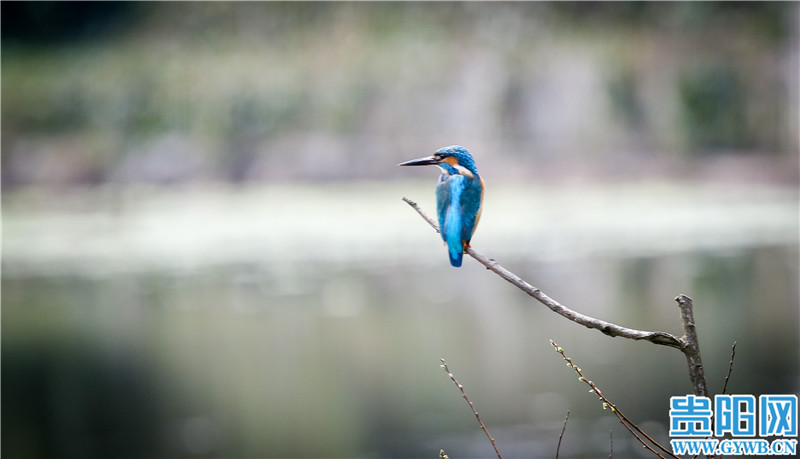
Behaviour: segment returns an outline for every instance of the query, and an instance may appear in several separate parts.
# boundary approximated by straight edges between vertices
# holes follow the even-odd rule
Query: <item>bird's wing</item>
[[[463,215],[462,197],[466,184],[467,178],[460,175],[448,175],[442,177],[437,187],[436,193],[437,197],[437,211],[442,239],[447,243],[451,261],[454,266],[459,266],[463,250]]]
[[[437,206],[437,216],[439,221],[441,237],[446,240],[446,234],[456,229],[451,227],[457,222],[460,230],[461,222],[452,221],[454,217],[450,217],[451,222],[448,222],[448,215],[451,209],[460,215],[461,207],[461,198],[464,188],[465,177],[458,175],[451,175],[443,174],[436,188]]]
[[[460,196],[460,202],[462,218],[462,232],[461,236],[464,241],[469,242],[480,218],[482,203],[483,187],[480,179],[465,179],[464,188]]]
[[[448,181],[450,176],[446,174],[442,174],[440,177],[436,187],[437,209],[437,216],[439,224],[439,232],[444,240],[444,230],[443,226],[445,219],[445,215],[452,201],[452,197]]]

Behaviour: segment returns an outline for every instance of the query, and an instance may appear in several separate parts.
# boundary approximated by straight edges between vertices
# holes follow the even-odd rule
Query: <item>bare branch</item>
[[[539,289],[531,285],[512,272],[506,269],[495,261],[480,254],[469,246],[465,252],[487,268],[512,284],[558,314],[574,322],[591,329],[596,329],[609,336],[616,337],[622,337],[635,340],[642,340],[683,350],[685,343],[680,339],[668,333],[659,331],[647,331],[628,328],[609,322],[582,314],[563,305],[551,298]],[[438,232],[438,226],[433,219],[424,213],[414,201],[404,197],[403,199],[427,221],[432,228]]]
[[[684,335],[680,338],[666,332],[658,331],[648,331],[629,328],[579,313],[559,303],[512,272],[503,267],[495,261],[480,254],[468,246],[465,252],[487,268],[512,284],[547,307],[554,312],[574,322],[591,329],[596,329],[609,336],[648,341],[658,345],[662,345],[678,349],[683,352],[687,360],[689,374],[694,394],[700,396],[709,396],[700,355],[699,347],[693,314],[693,306],[691,298],[682,294],[675,298],[680,308]],[[404,196],[403,201],[410,205],[434,230],[439,231],[438,226],[435,221],[423,212],[415,202]]]
[[[476,409],[464,390],[463,385],[459,384],[452,373],[447,366],[445,359],[441,359],[441,367],[458,388],[472,410],[481,428],[484,432],[491,443],[497,455],[498,459],[502,459],[502,456],[499,451],[495,442],[495,441],[482,421]]]
[[[435,221],[426,214],[421,209],[416,202],[406,197],[403,197],[402,200],[411,206],[414,210],[418,212],[421,217],[428,222],[437,233],[439,232],[438,226]]]
[[[563,436],[565,432],[566,427],[570,412],[568,409],[563,424],[562,429],[558,438],[557,451],[556,449],[555,459],[558,459]]]
[[[680,339],[686,345],[681,349],[686,356],[689,372],[690,379],[695,395],[708,397],[708,391],[703,369],[693,314],[693,306],[692,299],[684,294],[680,294],[674,299],[677,301],[681,311],[681,320],[684,331],[684,336]]]
[[[728,372],[727,373],[724,382],[721,394],[725,394],[726,392],[730,376],[732,372],[735,355],[735,351],[737,343],[738,342],[734,341],[732,346]],[[712,429],[716,420],[717,419],[712,419]],[[700,456],[697,454],[692,457],[695,459]],[[708,439],[712,437],[707,436],[703,439]],[[708,456],[707,457],[712,458],[715,456]]]
[[[609,459],[612,459],[613,457],[613,431],[611,430],[609,430]]]
[[[737,342],[734,341],[732,346],[728,372],[725,378],[724,383],[721,394],[725,394],[727,389],[728,382],[732,372],[734,361],[736,349]]]
[[[659,331],[647,331],[628,328],[583,314],[566,307],[547,295],[539,289],[531,285],[503,267],[493,260],[487,258],[468,247],[466,253],[491,270],[529,295],[556,313],[574,322],[591,329],[596,329],[609,336],[648,341],[657,344],[673,347],[682,350],[683,344],[680,339],[668,333]]]
[[[464,251],[487,268],[541,303],[554,312],[574,322],[591,329],[596,329],[609,336],[648,341],[655,344],[676,348],[686,356],[691,385],[696,396],[709,396],[703,368],[693,314],[693,300],[682,293],[675,298],[678,303],[681,313],[681,322],[685,333],[679,338],[667,332],[632,329],[579,313],[559,303],[512,272],[504,268],[494,260],[481,255],[468,245]],[[636,432],[642,435],[668,455],[676,458],[673,454],[644,433],[613,406],[607,402],[609,407],[614,411],[622,424],[646,447],[657,455],[662,456],[643,441]],[[437,223],[421,210],[417,203],[404,196],[403,201],[410,205],[435,231],[440,232]],[[729,369],[723,389],[724,394],[732,368],[736,342],[734,344]],[[597,390],[589,380],[590,387]],[[605,398],[597,391],[601,398]],[[570,364],[570,360],[564,356]]]

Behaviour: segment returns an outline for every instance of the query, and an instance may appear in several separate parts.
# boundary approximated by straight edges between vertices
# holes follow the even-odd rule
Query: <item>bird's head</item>
[[[398,164],[400,166],[438,165],[444,173],[452,175],[459,174],[474,178],[478,173],[472,156],[466,148],[458,145],[454,145],[438,149],[433,155],[408,161]]]

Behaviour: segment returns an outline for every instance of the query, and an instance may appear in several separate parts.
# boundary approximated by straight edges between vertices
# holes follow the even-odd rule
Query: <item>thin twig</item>
[[[736,357],[736,340],[731,347],[731,360],[728,366],[728,373],[725,377],[725,382],[722,386],[722,395],[728,390],[728,381],[731,377],[731,373],[733,370],[733,358]],[[711,419],[711,428],[714,429],[714,423],[718,421],[715,419]],[[699,454],[695,454],[691,459],[696,459],[701,456]],[[704,437],[705,441],[712,437]],[[713,458],[715,456],[705,456]]]
[[[725,394],[726,392],[730,376],[732,372],[735,355],[735,351],[737,342],[735,340],[732,346],[728,372],[727,372],[721,394]],[[712,429],[716,420],[716,419],[712,419]],[[697,454],[692,457],[695,459],[700,456]],[[710,437],[708,436],[703,439],[709,439]]]
[[[574,364],[571,358],[567,356],[562,348],[552,340],[549,340],[551,344],[567,363],[567,366],[573,369],[579,376],[579,381],[583,382],[590,387],[590,392],[596,394],[603,403],[603,409],[610,409],[615,415],[623,426],[646,448],[656,455],[664,459],[665,457],[644,441],[642,437],[646,438],[649,442],[672,458],[679,459],[679,458],[643,431],[617,408],[610,400],[605,397],[600,389],[590,380],[585,377],[581,368]]]
[[[421,209],[418,204],[414,201],[406,197],[403,197],[402,200],[408,204],[417,212],[418,212],[421,217],[428,222],[437,233],[439,233],[439,229],[437,224],[423,211]]]
[[[725,378],[724,383],[721,394],[725,394],[727,389],[728,384],[733,368],[737,342],[735,340],[732,346],[728,372]]]
[[[732,372],[734,362],[736,345],[738,342],[734,341],[732,346],[730,359],[728,371],[725,378],[721,394],[725,394],[726,392],[730,376]],[[712,418],[712,429],[714,426],[715,421],[716,423],[716,418]],[[699,458],[699,454],[693,456],[693,459]],[[715,456],[706,456],[712,458]],[[708,435],[705,439],[709,439]]]
[[[442,357],[441,362],[442,362],[441,367],[458,388],[472,410],[481,428],[484,432],[491,443],[497,455],[498,459],[502,459],[502,455],[499,451],[495,441],[482,421],[472,402],[467,395],[463,387],[455,378],[453,374],[449,369],[444,359]]]
[[[563,436],[565,432],[566,427],[570,412],[568,409],[563,424],[562,429],[558,438],[557,451],[556,449],[555,459],[558,459],[559,455],[560,448],[562,441]]]
[[[609,459],[612,459],[613,457],[613,431],[611,430],[609,430],[609,444],[610,448],[609,453]]]

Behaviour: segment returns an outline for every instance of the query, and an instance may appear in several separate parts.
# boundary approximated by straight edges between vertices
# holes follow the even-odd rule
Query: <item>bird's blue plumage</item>
[[[437,206],[440,234],[447,245],[451,265],[458,267],[462,265],[463,247],[463,235],[466,225],[461,210],[461,199],[465,186],[465,178],[459,174],[454,175],[442,174],[436,188]]]
[[[469,151],[463,147],[456,145],[439,149],[432,156],[405,162],[400,164],[405,166],[420,165],[436,165],[441,168],[442,174],[436,187],[437,209],[440,233],[448,248],[448,254],[452,266],[457,267],[461,266],[464,251],[471,239],[480,218],[484,186],[471,155]]]
[[[436,188],[437,202],[437,211],[441,235],[448,247],[449,258],[452,266],[461,267],[463,253],[473,234],[480,214],[482,200],[483,186],[471,156],[467,150],[462,147],[455,146],[442,149],[436,153],[452,153],[457,162],[454,166],[445,161],[439,164],[443,171]]]

